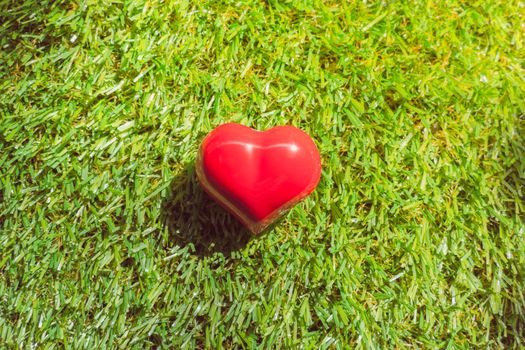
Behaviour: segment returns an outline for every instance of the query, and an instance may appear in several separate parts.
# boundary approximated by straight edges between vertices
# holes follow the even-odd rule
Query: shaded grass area
[[[0,343],[2,348],[258,348],[469,348],[473,347],[518,348],[525,346],[524,146],[525,142],[524,4],[517,1],[363,1],[357,2],[325,1],[127,1],[4,1],[0,2]],[[288,123],[304,129],[314,138],[322,154],[323,172],[319,188],[267,235],[249,240],[237,223],[207,199],[192,177],[191,168],[199,142],[213,127],[230,120],[261,129]]]

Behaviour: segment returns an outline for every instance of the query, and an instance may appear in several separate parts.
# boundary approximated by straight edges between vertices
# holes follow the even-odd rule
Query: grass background
[[[513,1],[201,1],[3,1],[0,9],[0,348],[296,348],[519,348],[525,346],[525,234],[524,230],[525,138],[525,11],[523,2]],[[192,166],[200,140],[214,127],[229,120],[261,129],[288,123],[308,131],[321,150],[324,169],[318,189],[268,234],[251,240],[238,224],[207,198],[196,184]]]

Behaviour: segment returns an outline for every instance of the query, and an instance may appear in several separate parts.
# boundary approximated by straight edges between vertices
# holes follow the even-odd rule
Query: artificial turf
[[[173,348],[321,349],[386,348],[523,348],[525,344],[525,153],[525,4],[518,1],[275,1],[144,1],[10,1],[0,3],[0,348],[48,349]],[[236,221],[209,199],[196,183],[193,165],[200,140],[214,127],[230,120],[263,130],[282,123],[298,126],[312,135],[322,155],[323,171],[318,189],[265,235],[251,238]]]

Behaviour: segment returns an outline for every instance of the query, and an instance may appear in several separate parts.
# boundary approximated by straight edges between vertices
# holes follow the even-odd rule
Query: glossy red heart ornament
[[[263,132],[236,123],[228,123],[220,126],[210,132],[202,142],[196,162],[196,170],[199,181],[206,191],[224,207],[234,214],[254,233],[259,233],[289,209],[310,194],[318,184],[321,172],[320,154],[312,139],[303,131],[292,126],[278,126]]]

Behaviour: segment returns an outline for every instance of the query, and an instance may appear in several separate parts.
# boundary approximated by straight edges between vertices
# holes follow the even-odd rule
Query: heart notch
[[[321,171],[321,164],[319,152],[315,144],[308,134],[294,126],[278,126],[265,131],[258,131],[243,125],[228,122],[212,130],[205,138],[200,147],[196,163],[196,172],[199,181],[206,192],[225,208],[233,214],[254,234],[260,233],[313,191],[319,182]]]

